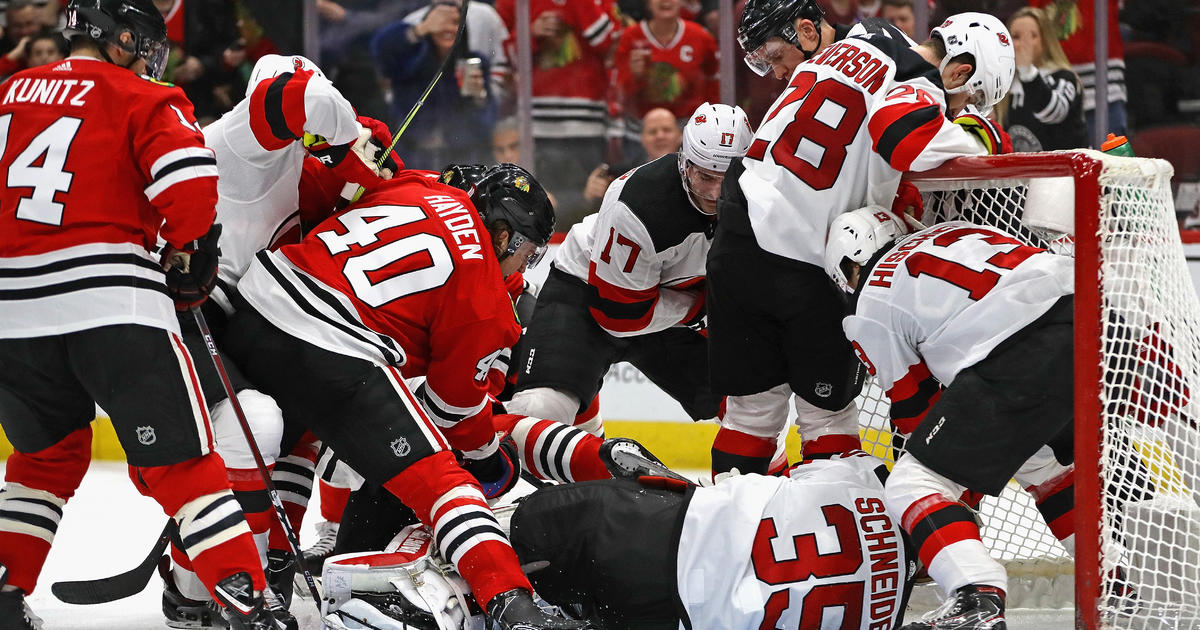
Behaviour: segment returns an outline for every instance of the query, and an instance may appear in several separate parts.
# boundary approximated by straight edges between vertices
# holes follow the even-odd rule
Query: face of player
[[[861,266],[856,263],[850,263],[847,275],[847,283],[853,290],[857,289],[860,276]]]
[[[657,109],[648,113],[644,119],[641,137],[642,144],[648,155],[648,160],[653,160],[678,150],[682,136],[673,114],[669,110]]]
[[[537,247],[533,242],[527,241],[519,246],[513,254],[500,261],[500,265],[502,276],[506,278],[516,272],[524,272],[528,265],[530,258],[537,252]]]
[[[29,66],[34,67],[62,60],[63,58],[58,48],[52,40],[46,39],[42,39],[33,43],[30,49],[29,56]]]
[[[493,157],[497,163],[520,163],[519,130],[512,129],[498,132],[493,135]]]
[[[956,88],[965,84],[972,74],[974,69],[972,65],[956,62],[950,62],[942,72],[943,85],[948,89]],[[947,101],[948,109],[952,115],[956,115],[969,103],[978,96],[965,91],[956,93],[947,93]]]
[[[789,80],[796,67],[804,61],[804,56],[797,48],[781,38],[772,37],[760,48],[756,52],[770,67],[775,77],[780,80]]]
[[[681,4],[679,0],[647,0],[647,9],[651,19],[658,20],[672,20],[677,19],[680,15]]]
[[[1037,65],[1042,56],[1042,44],[1040,30],[1036,21],[1033,17],[1025,16],[1014,19],[1009,29],[1012,37],[1017,66]]]
[[[881,8],[880,17],[889,22],[910,37],[915,37],[915,18],[911,7],[898,7],[885,5]]]
[[[685,175],[688,179],[688,184],[692,198],[703,212],[712,215],[717,213],[717,202],[724,177],[724,173],[699,167],[689,162],[685,168]]]

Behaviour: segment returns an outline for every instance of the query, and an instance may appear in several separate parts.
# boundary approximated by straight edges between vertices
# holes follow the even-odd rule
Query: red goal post
[[[905,174],[924,194],[926,224],[955,219],[995,225],[1033,244],[1075,257],[1075,503],[1074,598],[1077,628],[1200,627],[1200,400],[1200,307],[1183,255],[1170,188],[1171,166],[1163,160],[1118,157],[1088,150],[955,159],[933,171]],[[1033,566],[1031,575],[1052,580],[1056,573],[1071,573],[1071,555],[1049,535],[1032,503],[1019,489],[1011,488],[997,500],[989,500],[980,511],[984,540],[1011,573]],[[886,455],[890,441],[885,402],[877,388],[869,388],[861,400],[865,448]]]

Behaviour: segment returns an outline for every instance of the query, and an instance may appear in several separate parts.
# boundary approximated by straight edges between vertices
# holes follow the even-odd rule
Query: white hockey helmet
[[[837,216],[831,223],[825,251],[825,269],[827,274],[841,290],[847,293],[853,293],[844,266],[847,261],[864,265],[882,248],[898,237],[908,233],[907,227],[889,211],[879,206],[870,205]]]
[[[693,194],[686,171],[688,163],[710,171],[724,173],[734,158],[745,155],[754,137],[748,118],[741,107],[705,102],[697,108],[687,120],[683,129],[681,147],[677,154],[679,172],[685,189],[694,206]]]
[[[259,83],[285,73],[294,72],[298,70],[311,70],[318,76],[325,78],[324,74],[316,64],[308,58],[298,55],[285,56],[274,54],[263,55],[255,64],[249,78],[245,94],[248,98]]]
[[[965,91],[972,96],[977,107],[986,114],[1006,95],[1012,84],[1015,71],[1015,55],[1011,37],[1006,27],[998,18],[984,13],[966,12],[950,16],[941,25],[931,29],[931,36],[937,35],[944,43],[947,53],[938,70],[943,70],[955,56],[971,53],[975,59],[973,72],[964,85],[945,91],[952,94]]]

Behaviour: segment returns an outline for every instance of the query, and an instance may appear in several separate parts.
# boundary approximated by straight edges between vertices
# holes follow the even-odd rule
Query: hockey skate
[[[170,570],[171,564],[169,557],[165,555],[159,561],[158,572],[163,581],[162,609],[168,627],[189,629],[210,628],[223,628],[228,625],[221,613],[218,605],[211,600],[194,600],[182,595]]]
[[[298,570],[292,554],[285,550],[269,549],[266,554],[267,560],[265,575],[268,584],[281,601],[285,608],[290,607],[295,586],[294,579]]]
[[[306,565],[313,574],[319,574],[322,570],[325,559],[331,555],[334,549],[340,523],[323,521],[315,525],[319,537],[316,543],[302,552]]]
[[[643,476],[668,478],[693,485],[692,481],[671,470],[643,446],[633,439],[617,437],[606,439],[599,449],[599,457],[609,472],[615,478],[636,480]]]
[[[521,589],[514,589],[495,596],[489,603],[487,609],[487,617],[494,622],[499,630],[592,630],[593,626],[585,620],[570,620],[548,614],[537,605],[528,591]]]
[[[43,630],[42,620],[31,612],[25,600],[23,592],[18,590],[0,590],[0,630]],[[4,566],[0,564],[0,588],[6,584],[8,573]]]
[[[1005,593],[1000,589],[992,586],[968,585],[955,591],[940,607],[929,613],[920,621],[904,625],[902,630],[1006,630],[1007,626],[1004,618],[1005,604]]]
[[[230,630],[288,630],[288,626],[276,620],[262,594],[254,595],[252,578],[245,572],[241,572],[219,581],[213,591],[217,599],[224,608],[224,615],[227,620]]]

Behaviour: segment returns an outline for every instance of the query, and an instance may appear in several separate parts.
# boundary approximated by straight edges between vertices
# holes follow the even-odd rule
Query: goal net
[[[1078,628],[1200,628],[1200,412],[1197,389],[1200,378],[1200,306],[1183,256],[1170,189],[1171,166],[1162,160],[1115,157],[1090,150],[956,159],[936,170],[905,176],[923,192],[926,223],[955,219],[993,225],[1038,246],[1076,258],[1075,343],[1075,558],[1049,531],[1030,496],[1013,482],[999,498],[986,497],[978,512],[984,542],[1010,572],[1010,607],[1070,606],[1072,590]],[[891,458],[891,436],[884,393],[870,385],[859,401],[864,424],[864,448]]]

